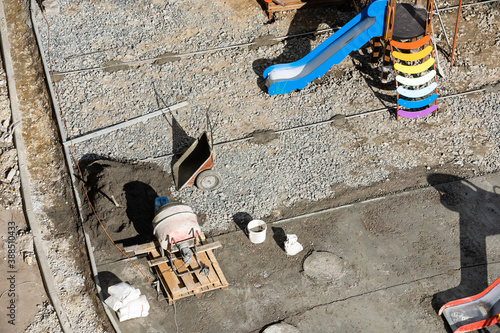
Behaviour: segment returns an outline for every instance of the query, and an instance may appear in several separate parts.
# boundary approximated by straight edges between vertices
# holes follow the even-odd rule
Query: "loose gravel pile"
[[[118,4],[108,2],[60,1],[61,15],[48,17],[51,30],[51,54],[58,81],[63,110],[71,136],[76,137],[184,101],[190,102],[188,106],[141,123],[76,145],[77,158],[85,160],[101,157],[123,161],[145,160],[162,165],[166,173],[171,173],[172,156],[186,149],[184,138],[195,138],[206,129],[206,112],[212,122],[216,167],[223,179],[222,187],[212,192],[203,192],[191,186],[180,191],[170,188],[173,198],[192,206],[197,212],[206,214],[205,231],[222,232],[233,226],[233,216],[240,211],[257,218],[280,219],[283,210],[293,208],[297,203],[326,201],[336,196],[336,187],[340,184],[355,191],[363,187],[390,181],[392,173],[406,171],[409,179],[416,168],[425,167],[429,171],[445,166],[468,176],[496,171],[500,162],[499,146],[500,122],[498,89],[440,100],[437,116],[396,122],[388,111],[356,116],[367,111],[394,106],[394,86],[382,88],[378,82],[378,69],[368,65],[371,56],[364,50],[352,54],[322,77],[302,90],[281,96],[267,96],[261,74],[269,64],[295,61],[330,36],[330,32],[291,38],[260,46],[255,44],[225,49],[220,48],[254,41],[269,35],[279,36],[341,26],[356,14],[349,7],[275,13],[275,22],[267,23],[267,15],[255,1],[215,1],[209,5],[192,0],[174,1],[128,1]],[[434,24],[443,76],[438,79],[440,97],[497,83],[500,76],[498,60],[493,57],[500,52],[499,3],[466,8],[461,25],[455,66],[450,68],[447,57],[448,47],[436,17]],[[40,12],[35,10],[41,44],[47,58],[47,28]],[[278,131],[268,142],[242,140],[261,130]],[[456,15],[455,11],[442,11],[441,15],[451,37]],[[347,116],[345,124],[336,125],[328,120],[337,115]]]

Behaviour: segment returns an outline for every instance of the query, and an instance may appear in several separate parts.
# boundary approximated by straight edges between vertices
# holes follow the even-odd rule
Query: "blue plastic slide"
[[[374,37],[383,35],[385,13],[387,4],[386,0],[379,0],[374,2],[334,34],[303,58],[295,62],[286,64],[279,64],[268,67],[263,74],[270,95],[285,94],[296,89],[302,89],[312,81],[317,78],[322,76],[334,65],[338,64],[348,55],[353,51],[357,50]]]

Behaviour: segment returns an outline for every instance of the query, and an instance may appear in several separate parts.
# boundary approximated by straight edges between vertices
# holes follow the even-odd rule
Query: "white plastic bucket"
[[[264,242],[266,238],[267,226],[265,222],[261,220],[253,220],[248,223],[247,228],[249,238],[252,243],[257,244]]]

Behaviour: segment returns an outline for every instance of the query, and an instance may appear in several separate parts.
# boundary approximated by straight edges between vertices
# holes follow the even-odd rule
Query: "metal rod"
[[[436,5],[436,8],[435,6],[436,11],[435,11],[437,15],[440,22],[440,24],[442,28],[446,41],[449,47],[449,51],[451,52],[451,45],[447,35],[446,30],[444,26],[444,24],[441,17],[439,10]],[[437,53],[437,49],[435,47],[436,51]]]
[[[257,44],[254,42],[247,42],[249,43],[244,43],[220,47],[216,48],[197,51],[177,54],[171,55],[171,57],[185,57],[202,54],[223,50],[227,50],[237,48],[254,45]],[[337,28],[331,28],[291,35],[276,37],[274,39],[278,41],[286,39],[330,32],[339,30],[338,26]],[[109,68],[115,66],[116,65],[102,66],[71,70],[57,73],[61,75],[79,73]],[[138,65],[148,63],[153,63],[154,61],[163,59],[166,57],[156,57],[148,59],[131,61],[120,63],[120,65]],[[488,0],[475,3],[464,4],[462,7],[479,5],[488,3],[500,1],[500,0]],[[434,12],[439,15],[439,10],[449,10],[457,8],[459,6],[452,6],[440,8],[436,6]],[[449,46],[450,44],[448,38],[445,31],[445,36]]]
[[[278,134],[289,132],[294,130],[308,128],[321,125],[330,123],[334,121],[334,119],[329,119],[327,120],[321,121],[309,124],[301,125],[285,129],[277,130],[273,132]],[[365,116],[381,112],[388,111],[392,107],[385,107],[377,109],[370,110],[356,114],[346,116],[347,119],[352,118]],[[460,96],[474,93],[486,91],[486,88],[482,88],[444,96],[438,97],[438,100],[441,100]],[[215,146],[227,144],[247,141],[252,139],[253,137],[248,137],[240,138],[218,142],[213,144]],[[144,162],[157,160],[174,156],[174,153],[170,153],[159,156],[140,159],[138,160]]]
[[[454,55],[455,51],[457,35],[458,33],[459,21],[461,12],[462,4],[462,0],[460,0],[458,10],[457,18],[456,23],[455,32],[452,50],[451,54],[450,65],[451,66],[453,66]]]
[[[431,35],[432,33],[431,40],[432,44],[435,51],[433,54],[435,57],[436,61],[435,63],[440,75],[444,78],[445,76],[445,74],[441,67],[439,59],[439,54],[434,36],[434,33],[432,25],[431,26]]]
[[[107,127],[95,131],[78,137],[73,138],[64,142],[63,145],[71,145],[71,141],[74,144],[80,143],[88,140],[123,128],[128,127],[137,123],[146,121],[146,120],[164,113],[164,111],[172,111],[188,105],[188,102],[182,102],[172,106],[155,111],[120,123]]]
[[[496,2],[500,1],[500,0],[489,0],[485,1],[477,2],[473,3],[463,4],[462,7],[465,7],[478,5],[485,4],[489,3]],[[455,9],[459,7],[459,5],[452,5],[454,6],[442,7],[444,8],[439,8],[439,10],[450,10]]]
[[[440,97],[437,99],[444,99],[456,97],[473,93],[482,92],[486,90],[486,88],[482,88],[474,90],[458,93],[449,95]]]
[[[102,50],[92,51],[94,52],[83,53],[66,57],[65,60],[66,62],[70,59],[81,57],[94,54],[108,52],[106,51],[114,50],[119,48],[119,46],[118,46],[111,48]]]

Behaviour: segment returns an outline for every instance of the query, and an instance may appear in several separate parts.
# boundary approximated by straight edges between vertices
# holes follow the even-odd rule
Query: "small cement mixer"
[[[160,243],[160,251],[162,256],[165,256],[165,252],[176,275],[180,276],[200,271],[200,274],[208,275],[208,268],[201,264],[198,257],[196,247],[198,243],[201,243],[201,229],[198,223],[197,218],[191,207],[178,203],[170,203],[166,197],[160,197],[155,199],[155,209],[156,213],[152,223],[154,228],[153,233]],[[187,266],[192,262],[193,255],[198,265],[198,269],[188,271],[181,274],[177,270],[173,264],[172,259],[179,255]]]

